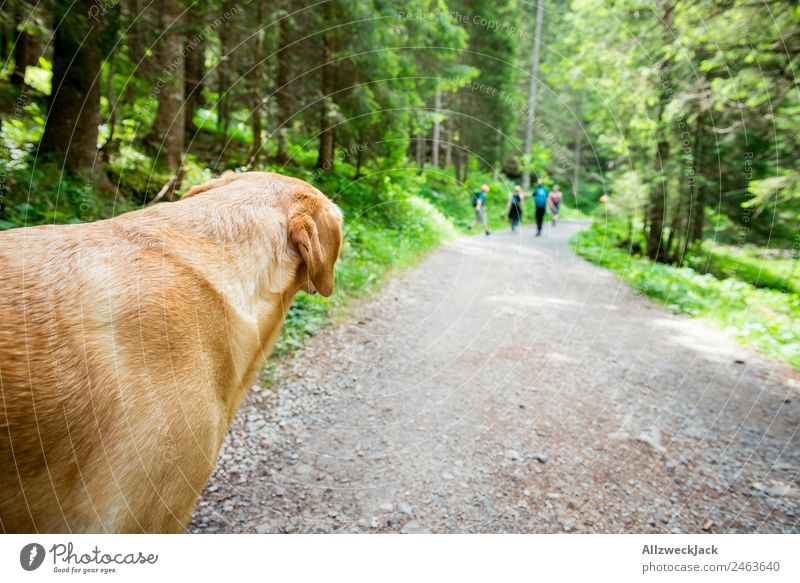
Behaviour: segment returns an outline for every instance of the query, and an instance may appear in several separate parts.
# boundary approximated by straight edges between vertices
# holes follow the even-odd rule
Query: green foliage
[[[108,171],[109,178],[117,189],[120,195],[125,199],[141,205],[153,199],[170,178],[170,174],[155,170],[148,164],[127,165],[122,163],[114,163],[109,166]]]
[[[18,169],[9,170],[6,177],[7,194],[0,217],[0,230],[5,229],[43,224],[80,223],[106,218],[132,208],[126,201],[116,202],[99,189],[95,182],[76,178],[62,168],[59,162],[40,157],[36,164],[24,165]]]
[[[720,280],[709,274],[703,275],[688,267],[677,267],[653,262],[618,247],[619,242],[613,230],[609,230],[599,223],[591,228],[578,233],[571,239],[571,245],[576,252],[593,262],[617,273],[637,290],[660,301],[672,310],[708,320],[738,340],[800,368],[800,295],[759,288],[735,278]]]
[[[791,3],[753,3],[746,0],[647,3],[636,0],[623,0],[611,3],[600,0],[574,0],[565,16],[563,30],[544,69],[555,94],[581,94],[580,110],[594,150],[598,177],[608,184],[623,174],[633,175],[638,182],[636,206],[630,191],[608,188],[615,198],[629,195],[622,211],[642,234],[647,233],[653,217],[644,217],[647,209],[664,207],[664,238],[673,243],[665,258],[674,261],[686,245],[696,242],[698,235],[735,240],[742,227],[747,227],[747,242],[791,247],[800,211],[800,146],[800,98],[791,69],[796,61],[796,43],[784,39],[796,39],[800,30],[800,15]],[[723,221],[706,222],[704,233],[699,233],[690,216],[692,197],[699,193],[700,203],[714,210]]]
[[[782,254],[769,254],[766,250],[752,246],[746,247],[723,246],[707,244],[687,258],[686,264],[698,271],[705,273],[710,273],[720,279],[735,278],[760,288],[766,288],[789,293],[800,294],[800,272],[795,259],[781,257]]]

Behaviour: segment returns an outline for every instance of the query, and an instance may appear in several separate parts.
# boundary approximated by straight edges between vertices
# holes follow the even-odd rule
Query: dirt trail
[[[732,341],[698,321],[676,316],[629,288],[614,275],[575,256],[566,244],[579,225],[565,222],[536,239],[531,230],[463,238],[434,252],[417,268],[390,282],[376,298],[355,308],[345,323],[324,331],[303,352],[277,369],[273,389],[255,388],[233,424],[214,475],[201,500],[189,531],[203,532],[797,532],[800,497],[800,399],[797,373]]]

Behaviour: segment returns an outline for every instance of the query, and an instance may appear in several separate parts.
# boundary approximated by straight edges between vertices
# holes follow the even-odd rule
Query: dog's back
[[[173,532],[182,530],[211,471],[228,426],[279,333],[288,307],[299,289],[332,294],[334,267],[341,243],[341,213],[323,194],[302,181],[274,174],[250,173],[226,176],[188,192],[188,200],[161,204],[93,224],[29,228],[0,234],[0,454],[0,528],[7,532]]]
[[[227,351],[224,341],[210,347],[199,344],[220,335],[208,328],[212,318],[225,319],[224,309],[190,268],[165,256],[164,242],[141,243],[123,234],[111,220],[85,225],[32,228],[0,234],[0,383],[0,467],[0,522],[4,531],[178,531],[186,521],[190,507],[179,516],[165,504],[161,524],[140,523],[135,508],[159,499],[172,500],[169,490],[175,483],[202,483],[214,459],[180,459],[174,444],[191,435],[203,452],[226,431],[219,412],[190,410],[213,403],[213,399],[183,399],[187,385],[202,391],[214,383],[197,381],[198,370],[186,364],[208,361],[205,370],[224,371]],[[219,419],[210,435],[205,426],[190,426],[198,414],[211,421]],[[140,478],[144,470],[149,482],[144,488]],[[198,308],[203,310],[203,318],[193,317]]]

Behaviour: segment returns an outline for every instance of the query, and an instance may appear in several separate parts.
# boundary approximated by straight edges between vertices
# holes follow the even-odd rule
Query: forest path
[[[731,341],[700,322],[675,315],[632,290],[616,276],[573,255],[566,242],[580,225],[564,222],[535,239],[531,229],[462,238],[433,252],[420,266],[389,282],[376,297],[353,308],[346,322],[323,331],[306,348],[274,371],[274,389],[255,388],[241,409],[225,443],[216,469],[195,513],[190,532],[797,532],[800,495],[800,399],[796,372]]]

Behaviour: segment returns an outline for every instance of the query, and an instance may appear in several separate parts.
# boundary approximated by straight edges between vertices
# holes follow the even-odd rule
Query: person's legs
[[[488,236],[490,233],[488,225],[488,220],[485,207],[482,207],[480,211],[480,215],[481,221],[484,227],[485,234]]]
[[[479,209],[475,208],[474,211],[474,219],[472,223],[469,227],[469,229],[473,229],[476,226],[481,222],[481,214]]]
[[[542,207],[537,207],[535,212],[537,231],[537,236],[541,235],[542,227],[546,208]]]

